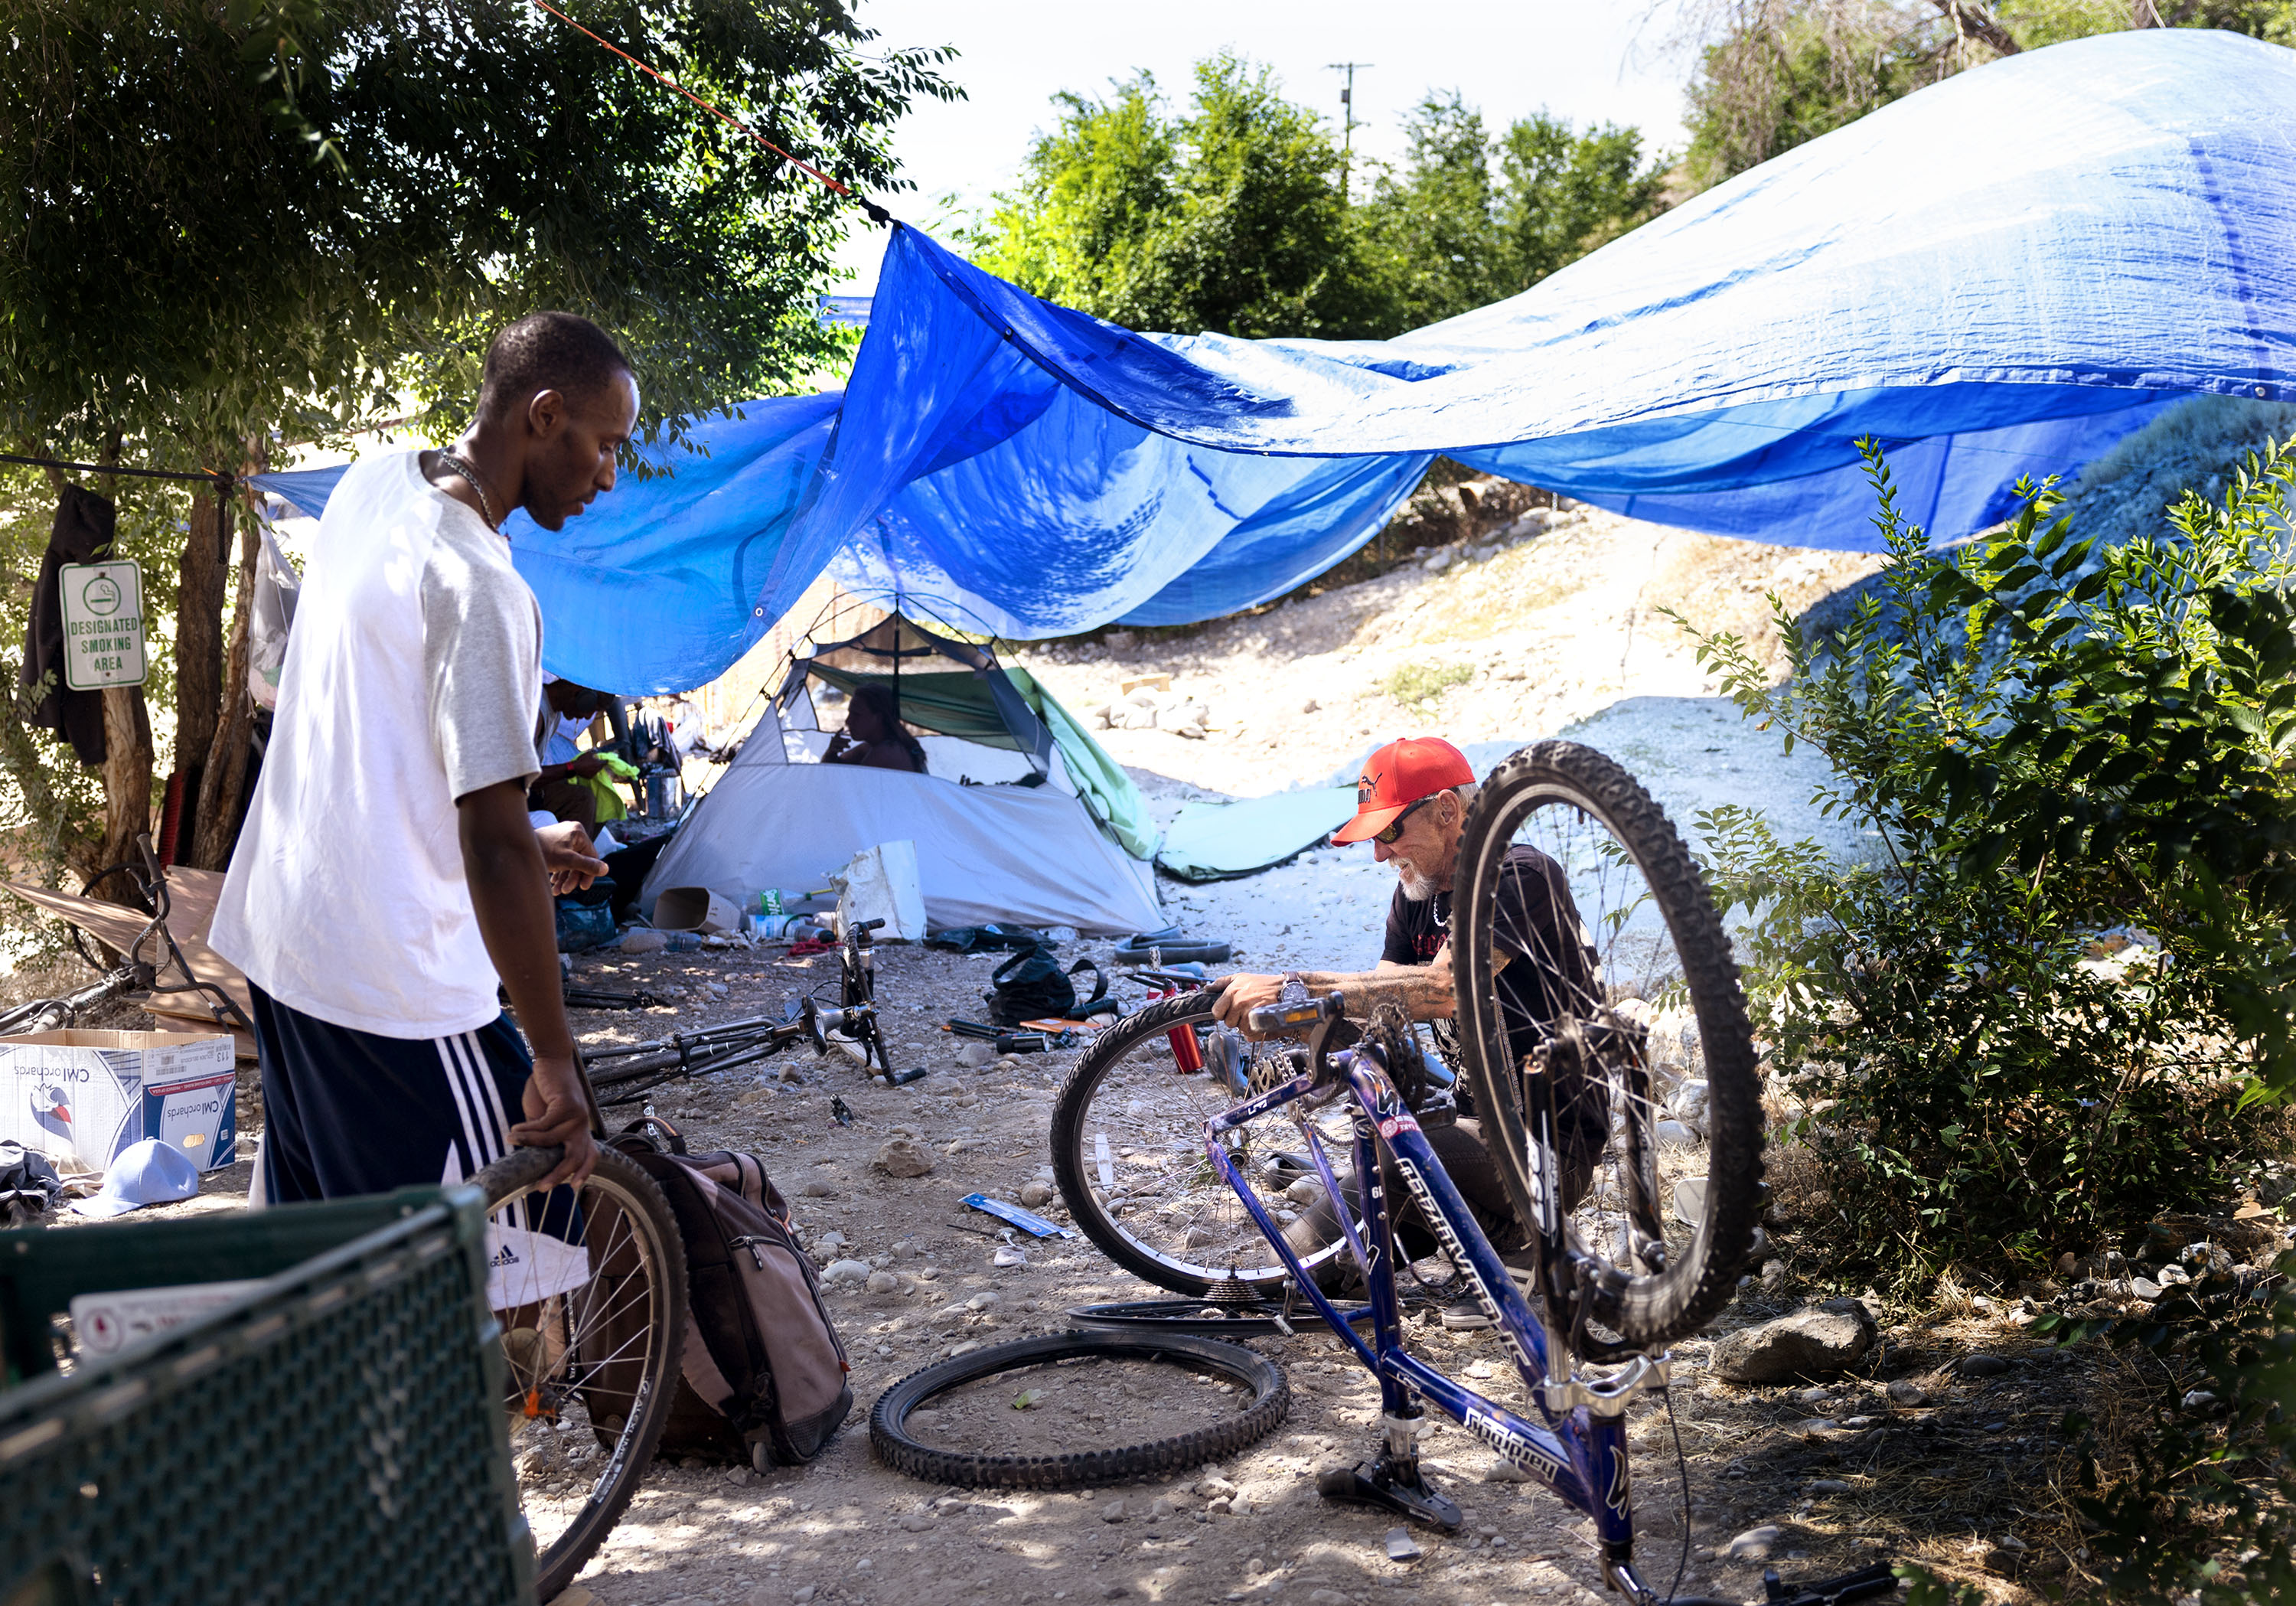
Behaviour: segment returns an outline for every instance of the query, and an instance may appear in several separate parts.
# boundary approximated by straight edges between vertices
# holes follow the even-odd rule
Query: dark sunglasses
[[[1410,803],[1386,827],[1372,836],[1371,839],[1383,845],[1393,845],[1399,838],[1405,824],[1414,812],[1431,803],[1442,794],[1436,793]]]

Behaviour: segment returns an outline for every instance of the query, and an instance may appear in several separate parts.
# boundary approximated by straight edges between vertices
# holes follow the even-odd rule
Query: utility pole
[[[1359,69],[1368,69],[1375,64],[1352,62],[1327,64],[1327,70],[1343,71],[1347,78],[1341,95],[1343,114],[1343,144],[1341,182],[1342,202],[1347,201],[1351,149],[1352,128],[1357,125],[1352,111],[1352,89],[1355,72]]]

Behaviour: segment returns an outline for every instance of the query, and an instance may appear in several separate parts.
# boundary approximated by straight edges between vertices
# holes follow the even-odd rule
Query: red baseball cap
[[[1411,804],[1436,793],[1473,782],[1472,767],[1458,748],[1439,738],[1402,738],[1374,751],[1366,761],[1357,781],[1357,808],[1355,816],[1332,835],[1334,844],[1348,844],[1367,839],[1391,824]]]

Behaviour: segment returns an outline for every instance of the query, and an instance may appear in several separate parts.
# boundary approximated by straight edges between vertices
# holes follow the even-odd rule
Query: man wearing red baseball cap
[[[1436,737],[1406,737],[1374,751],[1359,773],[1357,813],[1332,836],[1334,843],[1370,842],[1375,861],[1393,864],[1399,882],[1391,902],[1382,957],[1370,971],[1293,973],[1314,994],[1341,992],[1349,1017],[1361,1021],[1382,1001],[1398,1003],[1414,1021],[1432,1021],[1439,1050],[1456,1070],[1456,997],[1449,947],[1450,898],[1463,828],[1476,786],[1472,767],[1456,745]],[[1493,899],[1493,979],[1513,1058],[1529,1053],[1570,998],[1584,998],[1594,989],[1593,954],[1562,870],[1551,858],[1525,844],[1506,853]],[[1427,1133],[1444,1165],[1496,1247],[1504,1253],[1522,1242],[1522,1234],[1472,1118]],[[1583,1195],[1607,1130],[1607,1119],[1590,1107],[1578,1108],[1578,1086],[1557,1085],[1567,1210]],[[1242,974],[1228,977],[1214,1007],[1222,1022],[1244,1031],[1250,1009],[1275,1002],[1288,976]]]
[[[1472,769],[1458,748],[1439,737],[1406,737],[1380,747],[1365,762],[1358,778],[1357,813],[1332,835],[1335,844],[1369,840],[1375,861],[1394,864],[1400,884],[1391,902],[1382,957],[1374,970],[1353,973],[1298,973],[1315,994],[1341,991],[1351,1017],[1368,1015],[1375,999],[1402,1003],[1414,1020],[1448,1020],[1454,1011],[1452,978],[1443,941],[1447,935],[1448,899],[1462,828],[1475,784]],[[1243,1030],[1250,1009],[1277,1001],[1285,976],[1240,975],[1228,978],[1216,1009],[1221,1020]]]

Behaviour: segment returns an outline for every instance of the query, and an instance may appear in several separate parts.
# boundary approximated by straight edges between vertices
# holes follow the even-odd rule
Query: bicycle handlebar
[[[883,918],[854,923],[852,929],[858,932],[872,932],[882,928],[887,923]]]
[[[1252,1031],[1265,1034],[1292,1030],[1343,1017],[1341,994],[1335,991],[1307,1003],[1291,1006],[1271,1005],[1256,1008],[1248,1013],[1248,1024]]]

